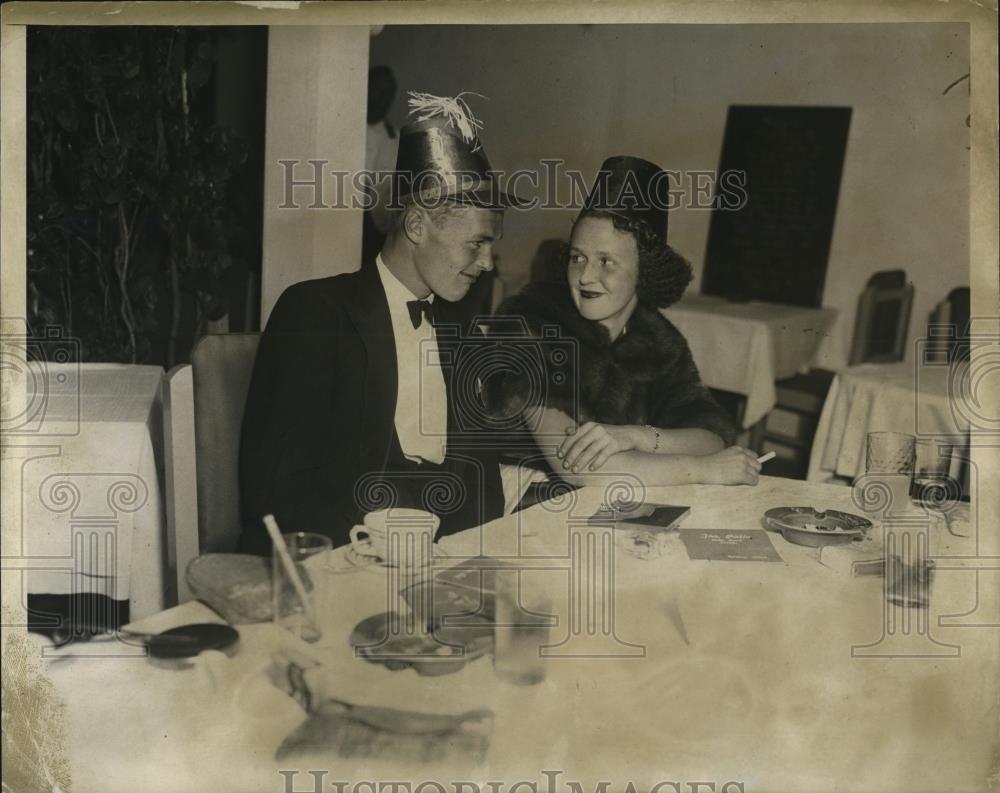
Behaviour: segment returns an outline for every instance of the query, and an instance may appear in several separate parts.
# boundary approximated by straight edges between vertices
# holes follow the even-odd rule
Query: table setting
[[[988,719],[996,708],[976,699],[968,681],[983,673],[988,633],[938,627],[937,617],[969,608],[976,595],[970,578],[950,569],[907,589],[918,597],[890,599],[886,581],[904,574],[886,560],[886,514],[844,488],[763,476],[757,488],[696,485],[649,489],[617,481],[599,482],[459,534],[437,538],[435,517],[413,510],[368,515],[342,548],[272,526],[272,559],[215,554],[193,560],[188,577],[197,599],[131,624],[114,640],[41,648],[48,675],[77,723],[98,722],[104,735],[97,748],[69,747],[75,779],[107,781],[107,766],[153,749],[175,776],[151,782],[151,789],[175,789],[183,778],[226,791],[280,783],[279,769],[333,769],[339,779],[544,779],[544,769],[559,769],[572,780],[627,779],[649,786],[659,779],[754,779],[770,788],[802,787],[824,777],[836,787],[862,766],[868,778],[852,786],[881,791],[891,781],[943,781],[930,759],[936,751],[973,751],[949,725],[952,718]],[[963,646],[946,676],[933,660],[878,657],[863,650],[903,636],[885,626],[890,619],[930,622],[921,639]],[[927,520],[931,541],[923,560],[968,541]],[[115,654],[123,639],[149,649],[148,658]],[[938,714],[928,720],[917,700],[934,696]],[[215,631],[227,628],[239,636],[228,644]],[[192,758],[228,758],[204,763],[192,771]],[[909,725],[907,731],[886,732],[890,723]],[[970,755],[969,774],[985,761]],[[808,753],[809,764],[788,762]]]

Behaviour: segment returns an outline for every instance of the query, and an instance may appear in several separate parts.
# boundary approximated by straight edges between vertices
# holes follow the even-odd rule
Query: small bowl
[[[871,522],[859,516],[834,510],[818,511],[811,507],[780,507],[766,511],[762,519],[762,524],[766,529],[780,532],[784,539],[792,543],[810,547],[844,544],[863,539],[866,533],[872,526]]]

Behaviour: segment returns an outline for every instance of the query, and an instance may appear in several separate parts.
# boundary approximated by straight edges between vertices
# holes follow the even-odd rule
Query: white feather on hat
[[[442,97],[423,92],[408,91],[410,115],[416,115],[416,121],[424,121],[438,117],[446,118],[451,126],[457,129],[465,143],[476,143],[472,151],[477,151],[480,147],[477,139],[479,130],[483,129],[483,123],[475,117],[463,97],[469,95],[484,97],[473,92],[463,92],[454,97]]]

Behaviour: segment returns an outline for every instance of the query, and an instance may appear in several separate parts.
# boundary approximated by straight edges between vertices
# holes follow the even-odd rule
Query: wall
[[[363,168],[369,32],[367,27],[271,27],[268,42],[268,58],[261,307],[262,327],[280,293],[291,283],[353,270],[360,266],[361,216],[358,210],[308,208],[316,196],[310,188],[296,189],[290,202],[285,201],[285,173],[279,161],[287,158],[303,163],[292,172],[296,180],[311,178],[313,171],[307,160],[325,160],[324,170],[356,171]],[[335,180],[327,179],[320,202],[329,205],[335,200]],[[287,203],[297,204],[297,208],[282,207]]]
[[[849,348],[858,294],[872,272],[903,267],[917,287],[909,340],[921,334],[931,308],[954,286],[968,285],[968,97],[965,83],[942,96],[945,87],[969,70],[968,27],[963,24],[764,25],[388,27],[372,41],[371,62],[391,65],[404,92],[410,89],[442,94],[477,91],[490,99],[468,98],[485,127],[482,139],[495,169],[537,168],[542,157],[561,157],[591,178],[605,156],[622,152],[646,157],[669,169],[713,170],[718,165],[727,107],[731,104],[851,105],[854,109],[823,303],[840,311],[838,323],[820,353],[824,366],[843,365]],[[513,281],[524,282],[532,254],[542,239],[567,235],[572,211],[508,213],[500,267]],[[670,243],[693,262],[696,288],[700,281],[709,223],[708,211],[678,208],[671,216]],[[405,94],[398,99],[391,118],[399,127],[406,118]]]

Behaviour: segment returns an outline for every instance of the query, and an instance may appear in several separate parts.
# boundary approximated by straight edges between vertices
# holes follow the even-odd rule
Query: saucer
[[[386,569],[392,567],[398,567],[398,565],[391,565],[381,557],[376,555],[362,554],[351,544],[347,549],[344,556],[345,560],[352,566],[362,569]],[[432,561],[436,558],[447,558],[450,556],[440,545],[432,545],[431,556]]]

